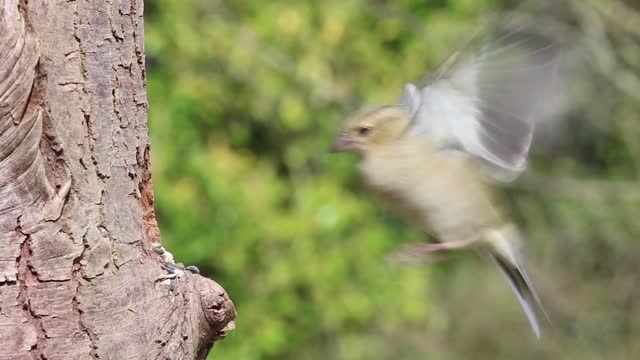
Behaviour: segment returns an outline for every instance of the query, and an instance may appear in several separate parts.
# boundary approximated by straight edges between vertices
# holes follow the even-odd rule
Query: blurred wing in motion
[[[457,52],[419,85],[407,84],[399,100],[400,104],[406,106],[412,116],[412,124],[407,136],[424,135],[431,137],[442,148],[461,150],[482,159],[491,170],[489,175],[497,180],[508,181],[518,176],[525,168],[535,123],[556,114],[561,106],[562,90],[562,56],[559,46],[541,35],[521,31],[501,32],[493,39],[486,40],[475,54],[467,56],[462,52]]]

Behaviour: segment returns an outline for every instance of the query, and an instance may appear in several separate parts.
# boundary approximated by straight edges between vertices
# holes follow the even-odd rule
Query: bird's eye
[[[358,134],[362,136],[364,136],[368,135],[371,130],[371,127],[363,126],[362,126],[358,128]]]

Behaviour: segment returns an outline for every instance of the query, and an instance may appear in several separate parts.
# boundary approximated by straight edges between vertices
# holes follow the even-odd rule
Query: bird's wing
[[[560,95],[562,57],[558,47],[538,35],[507,33],[497,38],[486,40],[478,51],[469,55],[457,51],[421,84],[407,84],[398,102],[409,110],[413,120],[406,136],[426,135],[444,148],[460,150],[480,158],[495,170],[495,178],[505,181],[513,179],[524,170],[536,121],[553,113],[555,108],[559,106],[557,99]]]

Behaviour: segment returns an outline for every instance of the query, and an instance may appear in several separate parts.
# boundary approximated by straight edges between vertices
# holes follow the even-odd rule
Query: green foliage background
[[[640,296],[635,262],[638,258],[638,192],[634,189],[638,126],[634,121],[638,102],[625,101],[610,81],[599,87],[599,100],[615,105],[614,126],[593,122],[569,125],[576,133],[553,159],[540,155],[534,166],[540,177],[505,191],[515,218],[525,229],[535,278],[555,321],[542,343],[535,341],[508,287],[492,267],[468,254],[429,268],[398,266],[388,261],[388,255],[401,244],[423,238],[388,213],[362,190],[350,156],[327,153],[338,123],[348,113],[363,105],[393,101],[404,83],[415,79],[443,58],[484,16],[506,4],[498,0],[364,1],[146,0],[145,23],[154,186],[163,241],[181,263],[194,264],[225,287],[238,307],[237,331],[215,346],[212,359],[632,359],[639,355],[640,307],[633,301]],[[640,68],[636,61],[625,63],[634,70]]]

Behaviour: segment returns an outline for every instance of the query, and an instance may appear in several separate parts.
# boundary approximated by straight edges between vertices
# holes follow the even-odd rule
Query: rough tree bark
[[[152,250],[152,244],[160,240],[155,218],[149,158],[143,36],[142,0],[0,0],[0,359],[53,359],[204,358],[215,340],[223,335],[235,316],[233,304],[219,285],[201,276],[178,270],[174,281],[156,279],[169,274],[162,267],[164,260]]]

